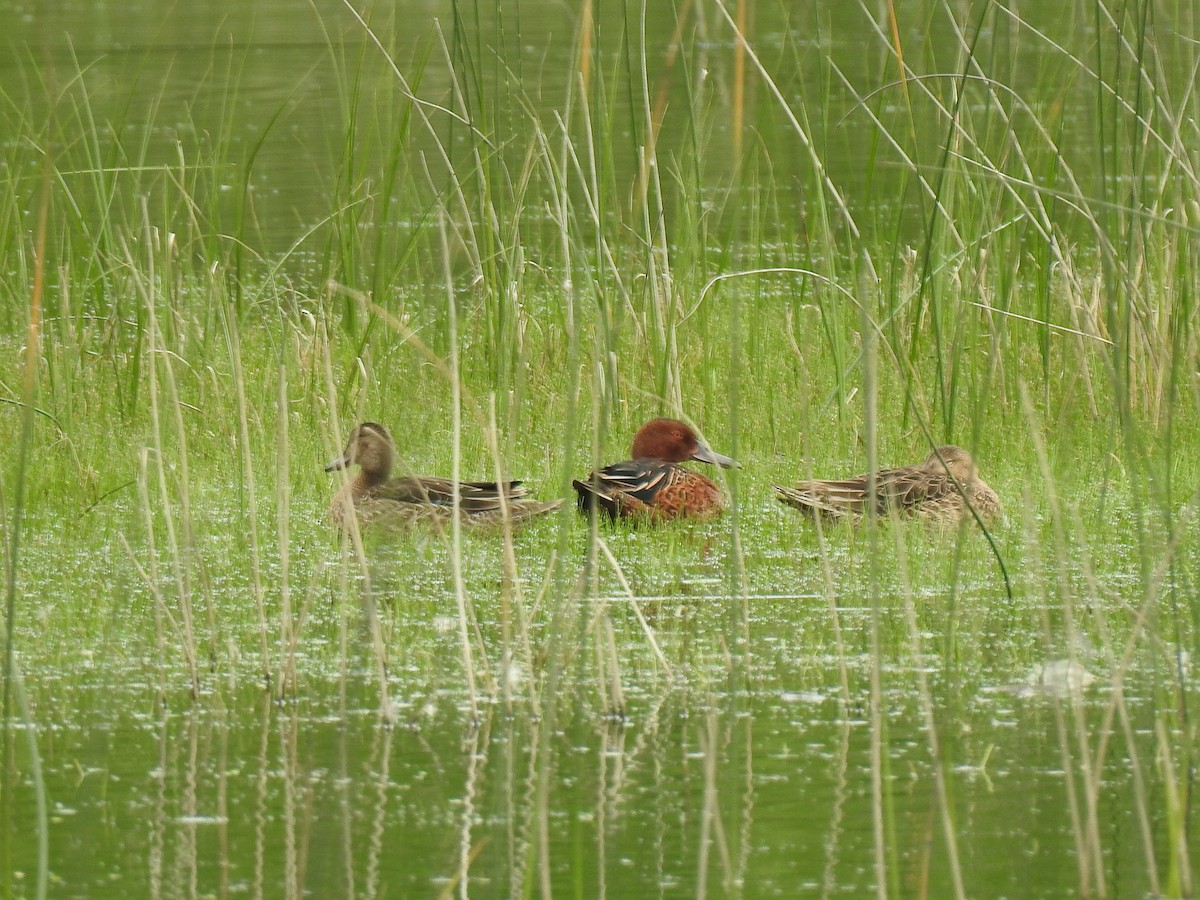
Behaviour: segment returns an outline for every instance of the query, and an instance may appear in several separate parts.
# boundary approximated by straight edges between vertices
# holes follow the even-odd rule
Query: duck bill
[[[348,455],[344,454],[329,462],[325,467],[324,471],[329,472],[344,469],[351,464]]]
[[[694,460],[708,463],[719,466],[723,468],[740,468],[740,463],[724,455],[717,453],[706,446],[701,444],[691,457]]]

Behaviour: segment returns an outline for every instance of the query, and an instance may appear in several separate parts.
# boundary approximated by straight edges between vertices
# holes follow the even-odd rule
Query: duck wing
[[[921,503],[933,486],[927,482],[929,474],[923,466],[907,466],[877,471],[873,486],[867,473],[840,480],[822,479],[801,482],[794,486],[773,486],[779,501],[808,513],[819,513],[833,519],[845,517],[857,518],[865,514],[871,505],[877,513],[884,514],[890,509],[903,510],[912,505]]]
[[[944,469],[934,470],[930,466],[916,465],[880,471],[876,479],[875,508],[878,513],[883,514],[890,510],[902,512],[915,512],[926,506],[942,503],[949,498],[959,499],[961,495],[954,481]]]
[[[387,500],[395,502],[450,507],[454,503],[455,482],[443,478],[415,476],[393,479],[373,489],[372,499]],[[502,499],[512,502],[525,496],[526,490],[520,481],[504,482],[458,482],[458,489],[460,509],[467,513],[490,511],[500,509]]]
[[[586,514],[598,507],[614,519],[631,513],[644,511],[654,505],[655,499],[661,492],[684,480],[691,473],[674,464],[648,458],[617,462],[592,472],[585,480],[574,480],[573,485],[578,495],[577,501],[580,512]]]
[[[814,480],[802,482],[794,486],[774,485],[777,499],[781,502],[810,514],[819,513],[831,519],[846,517],[856,518],[865,512],[867,501],[867,490],[866,479],[861,476],[842,480]]]

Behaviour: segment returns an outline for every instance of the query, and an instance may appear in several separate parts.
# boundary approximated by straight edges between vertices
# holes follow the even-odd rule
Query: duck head
[[[373,422],[365,422],[356,427],[351,433],[342,454],[324,467],[327,472],[343,469],[355,464],[359,465],[369,480],[382,482],[388,478],[395,461],[395,448],[391,436],[383,426]]]
[[[695,460],[729,468],[740,467],[739,463],[710,449],[699,440],[693,429],[678,420],[660,418],[652,420],[641,427],[635,436],[631,450],[633,459],[651,458],[667,462],[681,462],[687,460]]]
[[[977,467],[970,453],[962,448],[954,445],[945,445],[939,447],[926,458],[925,466],[931,471],[940,475],[944,471],[948,471],[954,479],[962,483],[968,483],[974,481],[978,475]]]

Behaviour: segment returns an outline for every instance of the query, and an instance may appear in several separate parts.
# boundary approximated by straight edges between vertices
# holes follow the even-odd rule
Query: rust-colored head
[[[635,436],[631,450],[633,459],[653,459],[669,462],[681,462],[687,460],[706,462],[726,468],[740,467],[738,463],[730,458],[715,452],[699,441],[694,431],[684,423],[673,419],[660,418],[652,420],[641,427]]]
[[[365,422],[356,427],[350,435],[342,455],[334,459],[325,467],[325,471],[330,472],[356,464],[360,466],[368,481],[376,482],[386,481],[393,467],[395,459],[395,449],[391,436],[383,426],[373,422]]]

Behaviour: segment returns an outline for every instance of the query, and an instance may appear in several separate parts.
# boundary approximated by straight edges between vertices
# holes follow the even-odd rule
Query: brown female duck
[[[877,515],[885,516],[891,513],[915,517],[942,524],[953,524],[972,519],[972,508],[985,523],[1002,517],[1002,506],[995,492],[980,479],[973,457],[965,450],[955,445],[940,446],[921,464],[882,470],[876,472],[872,492],[865,474],[842,480],[815,480],[802,482],[793,487],[775,486],[777,499],[812,516],[819,515],[828,520],[859,521],[872,507]]]
[[[459,518],[464,525],[481,526],[501,524],[507,516],[515,525],[558,508],[562,501],[541,502],[527,498],[522,482],[456,482],[438,477],[390,477],[396,458],[395,445],[388,431],[378,423],[366,422],[353,429],[342,454],[324,468],[328,472],[358,465],[361,470],[338,490],[332,501],[329,513],[333,523],[347,529],[351,515],[357,518],[360,527],[406,528],[420,524],[439,526],[450,522],[454,514],[454,497],[457,492]]]

